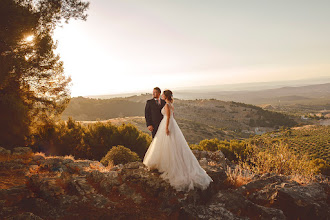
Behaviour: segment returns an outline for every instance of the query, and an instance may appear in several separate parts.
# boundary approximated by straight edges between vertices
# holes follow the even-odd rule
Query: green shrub
[[[235,140],[230,140],[230,142],[226,140],[222,141],[221,141],[216,138],[212,139],[207,139],[203,140],[198,144],[200,145],[190,145],[191,149],[196,149],[201,150],[212,151],[221,150],[224,154],[226,158],[232,161],[236,161],[236,163],[239,159],[239,158],[243,159],[247,159],[246,158],[250,149],[249,150],[248,145],[245,141]]]
[[[200,145],[195,144],[191,144],[189,145],[190,149],[195,150],[202,150],[200,146]]]
[[[137,153],[133,152],[128,148],[125,147],[121,145],[116,146],[118,147],[115,146],[111,148],[106,155],[102,158],[100,162],[105,166],[108,166],[109,164],[109,163],[114,165],[121,164],[125,164],[129,162],[141,161]]]
[[[218,149],[218,139],[212,139],[208,140],[206,139],[201,141],[200,140],[199,147],[200,145],[200,149],[207,151],[217,151]]]
[[[75,158],[84,159],[101,160],[104,155],[110,150],[112,146],[122,145],[137,153],[141,159],[143,158],[151,142],[151,138],[150,135],[144,133],[131,124],[124,124],[120,126],[116,126],[109,122],[101,123],[103,122],[97,122],[92,124],[84,125],[70,118],[67,122],[64,121],[54,122],[38,127],[38,128],[32,138],[33,140],[31,147],[34,151],[45,152],[48,156],[48,154],[64,156],[72,154]]]
[[[143,158],[151,142],[151,138],[150,135],[144,133],[137,129],[137,127],[129,123],[127,124],[122,124],[122,125],[118,127],[119,141],[117,145],[122,145],[137,153],[140,157],[141,158]]]
[[[120,145],[118,128],[110,122],[104,122],[106,123],[99,122],[97,122],[93,124],[89,124],[83,139],[84,144],[90,148],[93,160],[94,159],[99,160],[110,150],[112,145],[113,146]]]
[[[236,161],[236,162],[240,159],[241,159],[245,160],[248,154],[247,142],[236,140],[230,140],[230,142],[225,143],[221,141],[219,145],[218,146],[219,150],[221,150],[224,154],[226,158],[232,161]]]
[[[316,170],[316,173],[321,173],[325,175],[330,176],[330,167],[325,160],[318,158],[316,159],[314,159],[311,161]]]

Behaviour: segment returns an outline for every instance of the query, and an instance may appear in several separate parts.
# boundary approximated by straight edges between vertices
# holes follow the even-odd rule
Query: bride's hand
[[[170,129],[166,128],[166,134],[169,135],[169,130]]]

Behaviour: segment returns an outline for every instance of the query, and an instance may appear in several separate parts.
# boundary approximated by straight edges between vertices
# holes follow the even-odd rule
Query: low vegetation
[[[151,142],[151,136],[140,131],[134,125],[128,124],[124,124],[117,126],[109,122],[105,123],[101,123],[101,122],[85,125],[75,121],[71,117],[67,122],[61,121],[57,123],[51,123],[44,126],[40,127],[32,137],[31,143],[32,141],[31,147],[35,152],[38,151],[44,152],[47,154],[63,156],[68,155],[72,155],[76,158],[85,159],[101,160],[113,146],[122,145],[134,152],[141,158],[143,158]]]
[[[111,148],[106,155],[102,158],[100,162],[105,166],[111,166],[121,164],[125,164],[129,162],[141,161],[141,160],[138,155],[134,152],[133,152],[128,148],[125,147],[121,145],[119,145]]]
[[[238,163],[242,170],[248,170],[256,174],[272,173],[295,176],[299,176],[304,179],[311,179],[313,175],[321,173],[330,176],[330,166],[325,160],[318,158],[311,158],[308,154],[301,152],[299,153],[291,149],[287,143],[283,142],[270,142],[260,147],[249,140],[237,140],[223,141],[216,139],[202,140],[198,145],[189,145],[193,149],[213,151],[220,150],[225,154],[226,158],[235,163]],[[232,177],[232,181],[234,185],[237,185],[235,176],[240,176],[240,170],[230,170],[226,172]],[[243,179],[247,179],[250,177],[245,175]]]

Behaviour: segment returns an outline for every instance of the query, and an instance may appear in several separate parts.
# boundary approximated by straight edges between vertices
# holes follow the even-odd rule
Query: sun
[[[30,42],[32,42],[34,38],[34,36],[32,35],[30,35],[26,37],[25,40],[25,41]]]

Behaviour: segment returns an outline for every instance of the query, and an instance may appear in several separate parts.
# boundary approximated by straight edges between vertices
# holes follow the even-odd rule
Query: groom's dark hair
[[[159,87],[155,87],[154,90],[157,90],[160,94],[161,92],[161,91]]]

